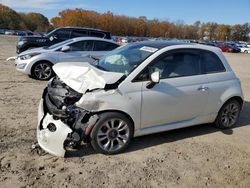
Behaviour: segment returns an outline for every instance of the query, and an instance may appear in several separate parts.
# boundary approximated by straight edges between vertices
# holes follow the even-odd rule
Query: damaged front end
[[[55,77],[48,82],[48,87],[44,89],[43,95],[39,105],[38,116],[37,138],[40,146],[46,151],[54,155],[64,157],[65,151],[69,148],[73,148],[81,144],[82,141],[87,142],[88,140],[88,135],[91,129],[98,119],[98,115],[89,112],[74,105],[81,98],[83,94],[79,93],[68,86],[64,83],[57,77]]]

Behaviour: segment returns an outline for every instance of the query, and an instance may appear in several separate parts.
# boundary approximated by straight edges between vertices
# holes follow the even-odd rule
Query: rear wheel
[[[244,53],[248,53],[247,49],[246,51],[245,49]]]
[[[52,64],[48,62],[44,61],[43,62],[39,62],[34,65],[33,66],[31,72],[32,77],[39,80],[49,80],[54,74],[53,70],[52,69]]]
[[[113,112],[109,112],[107,113],[99,114],[100,118],[97,123],[94,127],[91,133],[91,144],[94,149],[98,152],[105,154],[116,154],[121,152],[127,148],[133,136],[133,126],[131,121],[124,115],[120,113]]]
[[[231,128],[235,126],[238,120],[241,108],[241,106],[239,102],[237,100],[233,99],[225,103],[220,110],[216,119],[215,124],[218,128],[225,129]]]

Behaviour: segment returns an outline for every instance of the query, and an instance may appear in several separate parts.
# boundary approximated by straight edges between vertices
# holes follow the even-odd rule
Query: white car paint
[[[105,39],[92,37],[79,37],[77,38],[69,39],[69,40],[61,42],[62,43],[54,44],[58,46],[54,48],[53,49],[41,47],[28,50],[23,52],[18,55],[15,61],[16,69],[21,72],[28,75],[31,75],[31,71],[34,64],[40,61],[47,61],[52,63],[53,64],[64,62],[93,62],[94,60],[88,56],[93,56],[97,58],[101,58],[104,55],[110,51],[68,51],[64,52],[60,50],[62,47],[67,46],[80,41],[102,41],[119,45],[113,41]],[[35,55],[32,57],[28,59],[22,59],[20,58],[25,56],[26,55]]]
[[[72,72],[69,65],[65,64],[59,65],[62,70],[64,66],[69,71],[69,75],[65,71],[55,70],[59,77],[69,86],[83,93],[81,98],[75,105],[92,113],[106,111],[119,111],[125,113],[133,120],[134,126],[134,137],[164,131],[206,123],[210,123],[214,122],[219,110],[226,101],[232,97],[238,96],[243,99],[243,95],[239,79],[235,75],[220,49],[204,45],[185,45],[179,45],[167,46],[157,51],[148,58],[126,77],[119,85],[117,89],[103,90],[104,84],[107,80],[105,73],[98,73],[103,71],[98,71],[91,65],[83,66],[83,74],[87,75],[88,79],[80,80],[79,78],[80,74],[74,72],[75,68],[79,64],[72,64]],[[150,90],[146,86],[149,81],[133,82],[133,80],[146,66],[163,53],[171,50],[182,49],[201,49],[210,51],[217,55],[222,62],[226,70],[225,72],[211,74],[207,74],[185,77],[163,79]],[[81,89],[79,85],[83,81],[86,87],[91,86],[100,88],[91,92],[85,92],[87,88]],[[110,76],[115,78],[111,81],[114,82],[119,79],[121,75],[115,75],[117,73],[109,72]],[[40,144],[43,149],[48,151],[48,147]],[[93,85],[91,75],[97,83]],[[60,152],[54,155],[62,156]],[[54,142],[59,147],[60,143]],[[39,112],[44,109],[39,108]],[[41,120],[41,115],[37,118]],[[95,72],[87,72],[91,70]]]

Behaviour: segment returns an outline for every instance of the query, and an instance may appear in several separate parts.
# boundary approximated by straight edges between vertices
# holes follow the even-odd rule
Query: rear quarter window
[[[118,47],[118,45],[116,44],[103,41],[94,41],[94,51],[111,51]]]
[[[202,55],[202,58],[201,63],[203,68],[201,69],[203,69],[203,73],[207,74],[214,73],[222,72],[226,71],[226,70],[223,64],[220,59],[215,53],[207,51],[204,51]]]
[[[105,34],[104,33],[91,31],[90,34],[91,38],[92,37],[104,38],[105,36]]]
[[[71,31],[67,29],[59,29],[61,30],[57,30],[54,34],[58,39],[64,39],[62,40],[69,39],[70,35],[70,33]]]
[[[71,37],[71,38],[80,37],[87,37],[88,36],[88,32],[84,30],[72,30]]]

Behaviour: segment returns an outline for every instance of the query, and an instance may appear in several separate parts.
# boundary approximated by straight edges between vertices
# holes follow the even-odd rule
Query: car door
[[[63,29],[59,29],[54,32],[49,38],[49,45],[55,44],[69,39],[70,37],[71,30],[70,29],[66,29],[62,28]]]
[[[59,62],[89,62],[93,60],[88,56],[92,53],[89,52],[93,51],[93,41],[91,40],[85,40],[83,41],[79,41],[72,43],[69,45],[67,45],[71,48],[69,50],[65,52],[61,52],[59,56]]]
[[[202,71],[206,76],[206,78],[209,83],[206,85],[209,89],[209,93],[208,102],[206,106],[206,113],[209,114],[217,114],[218,111],[221,105],[222,105],[221,102],[223,94],[230,90],[230,89],[234,83],[234,80],[230,79],[232,78],[232,74],[235,74],[231,71],[226,71],[226,69],[223,64],[221,60],[215,53],[208,51],[203,50],[202,53],[201,63],[202,67]]]
[[[203,115],[208,95],[208,91],[206,85],[206,75],[201,75],[200,60],[200,55],[198,51],[194,50],[173,50],[162,55],[147,66],[138,78],[144,79],[142,89],[141,121],[141,128],[145,128],[158,125],[170,124],[173,123],[187,121],[191,121]],[[160,82],[150,89],[146,88],[149,81],[149,75],[156,71],[160,71]]]

